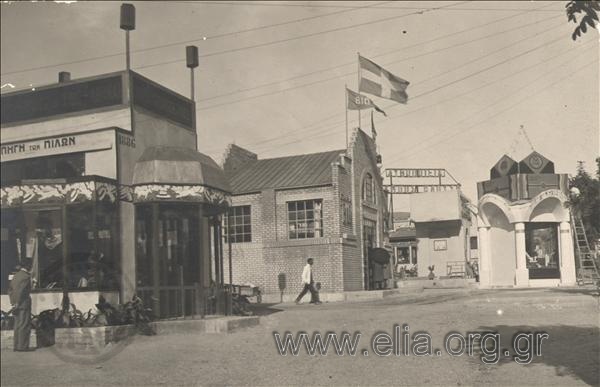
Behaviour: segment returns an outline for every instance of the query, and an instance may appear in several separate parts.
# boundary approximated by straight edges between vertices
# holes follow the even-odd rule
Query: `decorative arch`
[[[562,191],[556,190],[548,190],[539,194],[531,200],[531,204],[527,213],[527,219],[531,222],[569,222],[570,213],[568,209],[565,205],[568,199]]]
[[[485,194],[479,201],[479,210],[480,216],[484,223],[488,225],[493,226],[495,222],[491,218],[495,217],[498,212],[502,213],[509,223],[514,223],[515,221],[514,217],[511,210],[508,202],[503,198],[497,195],[493,194]]]

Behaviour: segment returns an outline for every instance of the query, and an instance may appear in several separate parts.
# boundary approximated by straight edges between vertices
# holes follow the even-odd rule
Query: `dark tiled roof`
[[[257,192],[267,189],[291,188],[324,185],[332,183],[331,163],[335,161],[345,150],[332,151],[252,161],[245,167],[235,171],[228,177],[233,194]]]

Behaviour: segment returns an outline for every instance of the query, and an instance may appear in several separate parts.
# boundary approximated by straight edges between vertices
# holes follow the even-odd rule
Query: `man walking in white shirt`
[[[313,259],[308,257],[307,263],[303,269],[302,278],[302,282],[304,286],[303,290],[301,292],[296,299],[296,304],[299,304],[301,299],[310,291],[311,295],[311,304],[320,304],[318,292],[315,287],[312,272]]]

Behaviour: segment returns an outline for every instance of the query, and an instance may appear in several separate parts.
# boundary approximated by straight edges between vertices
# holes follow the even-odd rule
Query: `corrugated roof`
[[[272,189],[291,188],[332,184],[331,163],[335,161],[345,150],[332,151],[252,161],[244,168],[234,171],[228,178],[233,194],[237,194],[261,191],[265,189]]]

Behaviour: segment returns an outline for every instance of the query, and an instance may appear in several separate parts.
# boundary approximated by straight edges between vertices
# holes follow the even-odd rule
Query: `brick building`
[[[371,289],[375,286],[373,277],[374,263],[369,261],[369,248],[383,246],[386,205],[374,141],[360,129],[353,132],[347,149],[269,159],[258,159],[257,155],[236,145],[230,145],[225,153],[223,166],[232,191],[231,225],[223,229],[231,231],[233,282],[237,284],[250,283],[261,288],[266,294],[295,294],[299,291],[301,273],[308,257],[314,258],[315,282],[321,282],[322,292],[332,292]]]

